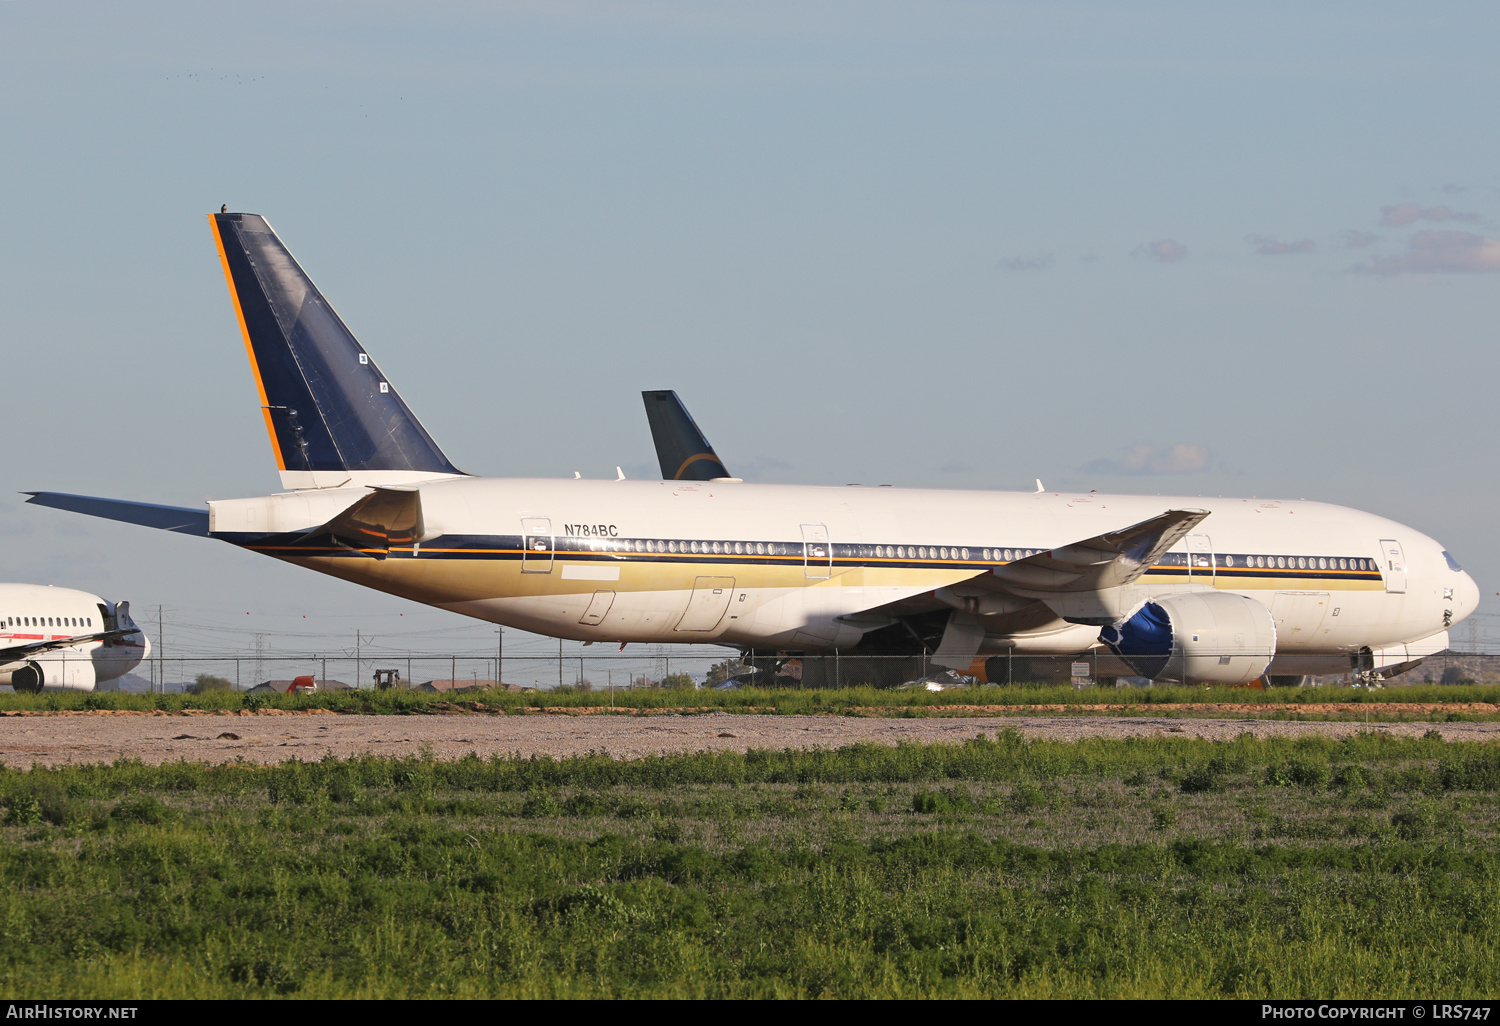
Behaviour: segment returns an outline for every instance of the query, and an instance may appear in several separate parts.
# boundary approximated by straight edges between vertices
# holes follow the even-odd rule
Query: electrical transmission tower
[[[255,667],[254,686],[258,686],[266,680],[264,673],[264,659],[267,634],[263,633],[254,633],[254,637]]]

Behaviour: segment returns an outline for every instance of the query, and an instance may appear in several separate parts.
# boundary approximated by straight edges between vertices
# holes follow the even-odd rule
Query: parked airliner
[[[1119,672],[1165,681],[1241,684],[1268,674],[1395,673],[1447,645],[1447,629],[1475,610],[1478,588],[1438,542],[1402,524],[1356,510],[1297,500],[1170,498],[1067,492],[1022,493],[747,484],[703,467],[663,481],[494,479],[468,476],[452,465],[261,215],[222,212],[209,218],[285,493],[214,501],[201,510],[52,493],[34,493],[31,502],[218,539],[366,586],[507,626],[583,641],[716,643],[758,653],[929,653],[934,662],[962,669],[988,655],[1103,655]]]
[[[27,584],[0,584],[0,685],[9,684],[18,692],[38,692],[44,689],[92,691],[97,683],[113,680],[135,669],[150,654],[149,640],[130,618],[127,602],[110,603],[95,595],[73,589]]]

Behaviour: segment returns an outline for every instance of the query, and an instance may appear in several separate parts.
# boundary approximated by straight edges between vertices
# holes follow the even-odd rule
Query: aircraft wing
[[[29,503],[190,535],[208,536],[209,511],[187,508],[52,492],[26,492],[32,497],[25,501]]]
[[[1015,595],[1043,600],[1063,618],[1077,623],[1110,624],[1134,611],[1130,586],[1164,554],[1210,514],[1205,510],[1170,510],[1141,523],[1058,548],[1041,551],[1032,556],[994,568],[987,573],[1000,588]]]
[[[969,578],[931,591],[842,616],[842,622],[868,630],[905,630],[928,646],[936,639],[933,660],[942,665],[967,668],[988,634],[1065,627],[1060,621],[1092,626],[1112,624],[1132,613],[1147,596],[1133,585],[1148,568],[1210,514],[1203,510],[1170,510],[1146,521],[982,571]]]
[[[106,642],[141,633],[137,627],[96,633],[52,640],[0,647],[0,665],[16,662],[44,652],[73,646],[84,643],[99,641]]]

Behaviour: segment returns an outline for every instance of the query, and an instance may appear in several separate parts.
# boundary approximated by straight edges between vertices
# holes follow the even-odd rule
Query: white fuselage
[[[744,649],[822,651],[853,646],[870,626],[858,614],[942,590],[1006,562],[1136,524],[1174,508],[1208,509],[1211,515],[1139,581],[1152,594],[1213,590],[1237,592],[1266,604],[1276,621],[1278,670],[1289,673],[1368,650],[1392,663],[1444,647],[1446,629],[1475,610],[1478,586],[1451,562],[1438,542],[1402,524],[1355,510],[1305,501],[767,485],[726,482],[541,480],[444,477],[419,483],[424,529],[420,541],[373,557],[347,549],[319,553],[284,537],[327,522],[367,492],[346,487],[209,503],[213,535],[346,579],[457,612],[526,630],[583,641],[719,643]],[[1068,654],[1096,645],[1099,629],[1063,622],[1018,622],[1003,609],[987,619],[983,653]]]
[[[27,584],[0,584],[0,648],[9,649],[135,627],[126,614],[123,622],[116,621],[116,606],[95,595],[68,588]],[[108,641],[82,641],[16,657],[0,664],[0,685],[10,685],[18,673],[30,679],[39,672],[43,688],[92,691],[96,683],[119,678],[139,665],[149,655],[150,645],[144,633],[136,629],[132,634]]]

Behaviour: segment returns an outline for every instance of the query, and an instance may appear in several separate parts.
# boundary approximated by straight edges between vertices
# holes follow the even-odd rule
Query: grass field
[[[0,712],[39,710],[156,710],[327,709],[348,713],[407,714],[433,710],[459,702],[474,709],[514,712],[530,709],[609,708],[633,710],[692,708],[791,714],[892,712],[933,713],[968,705],[1157,705],[1217,703],[1250,704],[1295,712],[1299,706],[1333,703],[1352,707],[1372,704],[1481,703],[1500,704],[1500,685],[1424,685],[1373,690],[1328,687],[1257,690],[1166,686],[1139,689],[1089,688],[1015,685],[972,688],[936,693],[865,688],[813,689],[748,688],[737,691],[650,689],[608,691],[555,690],[518,693],[478,690],[453,696],[397,689],[334,691],[294,696],[211,691],[202,695],[58,692],[31,694],[0,693]]]
[[[1006,732],[962,744],[693,755],[647,759],[336,760],[271,767],[132,764],[1,770],[0,990],[8,997],[842,996],[1491,997],[1500,987],[1500,747],[1363,734],[1347,739],[1200,741],[1186,738],[1043,742]]]

